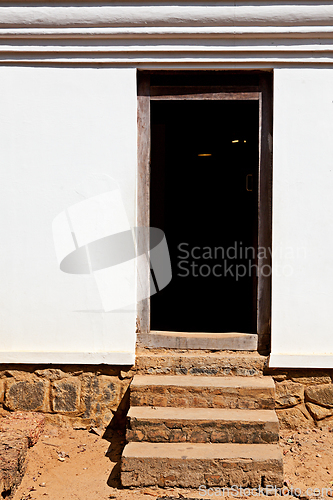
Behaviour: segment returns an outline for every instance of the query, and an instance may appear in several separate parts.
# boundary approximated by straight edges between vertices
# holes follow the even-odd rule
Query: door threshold
[[[148,333],[138,333],[138,340],[139,344],[145,347],[154,348],[187,349],[220,350],[251,351],[256,351],[258,344],[258,335],[251,333],[229,332],[218,333],[202,332],[184,332],[162,331],[152,331]]]

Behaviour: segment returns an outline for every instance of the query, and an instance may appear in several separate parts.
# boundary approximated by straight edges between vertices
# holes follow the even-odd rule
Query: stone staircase
[[[235,486],[256,488],[270,485],[281,487],[283,483],[283,463],[279,443],[279,430],[277,417],[274,410],[275,392],[272,377],[263,376],[263,369],[266,358],[255,352],[242,352],[180,351],[176,349],[138,349],[136,373],[131,385],[130,396],[130,409],[128,415],[127,444],[124,449],[121,466],[121,480],[124,487],[158,486],[197,488],[202,485],[209,487],[228,487]]]

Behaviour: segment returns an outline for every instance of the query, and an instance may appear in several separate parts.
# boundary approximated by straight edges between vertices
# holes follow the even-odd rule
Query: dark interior
[[[255,100],[167,100],[163,101],[151,101],[151,177],[150,226],[162,229],[165,233],[171,258],[173,276],[169,285],[151,298],[151,330],[195,332],[256,332],[256,267],[258,204],[257,198],[258,184],[258,153],[259,103]]]

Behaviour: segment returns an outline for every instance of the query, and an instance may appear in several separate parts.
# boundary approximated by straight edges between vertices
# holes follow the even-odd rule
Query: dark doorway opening
[[[151,102],[151,164],[150,187],[150,226],[162,229],[165,233],[170,252],[173,276],[169,285],[151,298],[151,330],[198,332],[257,332],[257,281],[258,201],[259,128],[259,100],[162,100]]]

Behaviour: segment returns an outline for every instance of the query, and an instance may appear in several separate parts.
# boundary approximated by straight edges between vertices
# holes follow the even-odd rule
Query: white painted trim
[[[66,5],[49,4],[45,1],[39,5],[35,4],[0,6],[0,27],[6,28],[27,27],[75,27],[84,26],[88,27],[127,26],[137,27],[143,26],[229,26],[233,28],[239,26],[309,26],[313,25],[326,26],[333,24],[333,3],[324,1],[314,3],[310,1],[299,2],[273,2],[265,1],[261,2],[227,1],[212,3],[183,0],[181,3],[153,2],[149,0],[110,5],[105,5],[98,1],[86,5],[81,2],[73,0]]]
[[[227,26],[223,27],[184,27],[173,26],[169,27],[105,27],[41,28],[0,28],[0,38],[9,39],[23,39],[27,38],[46,39],[91,39],[91,37],[98,39],[128,39],[152,39],[157,38],[168,39],[191,38],[205,38],[209,39],[218,38],[254,38],[312,38],[316,39],[321,38],[332,38],[333,34],[333,26],[241,26],[233,27]]]
[[[269,358],[268,364],[269,368],[333,368],[333,354],[316,354],[302,355],[294,354],[296,355],[284,354],[271,354]]]
[[[135,356],[134,352],[53,352],[36,352],[23,351],[19,352],[0,352],[0,363],[41,364],[89,364],[128,365],[133,366],[135,363]]]
[[[64,5],[49,4],[45,1],[38,4],[0,6],[0,64],[101,65],[111,65],[115,67],[136,67],[142,69],[255,69],[269,69],[281,67],[314,66],[333,67],[333,1],[314,3],[310,1],[278,3],[274,1],[252,2],[232,2],[228,0],[208,5],[204,1],[183,0],[179,5],[138,0],[134,3],[125,1],[116,5],[104,5],[97,1],[86,4],[73,0]]]
[[[115,45],[111,46],[100,46],[96,47],[88,46],[82,47],[78,45],[57,46],[57,55],[64,54],[68,56],[84,52],[87,56],[92,53],[96,57],[100,56],[117,57],[118,54],[124,53],[143,58],[146,57],[154,58],[156,54],[163,52],[172,55],[176,58],[180,55],[181,59],[195,56],[200,57],[209,54],[212,59],[215,53],[223,57],[229,57],[229,54],[245,54],[257,53],[256,59],[267,56],[276,57],[274,54],[281,53],[281,47],[278,46],[272,47],[262,44],[236,45],[229,42],[216,44],[208,43],[203,43],[199,45],[194,45],[188,42],[180,44],[172,44],[164,43],[163,45],[150,43],[144,46],[131,43],[131,47]],[[283,53],[289,53],[295,57],[295,52],[301,57],[306,56],[309,52],[312,56],[314,52],[323,56],[331,56],[333,52],[333,41],[317,48],[315,41],[310,40],[307,44],[300,44],[291,46],[287,44],[283,49]],[[8,54],[13,53],[30,54],[33,52],[41,55],[45,53],[50,53],[50,47],[46,46],[38,46],[33,48],[29,45],[21,47],[20,50],[9,45],[0,45],[0,53]]]
[[[315,52],[307,57],[293,53],[284,57],[273,56],[269,53],[264,53],[258,57],[250,53],[243,53],[239,55],[234,52],[227,54],[218,54],[214,57],[205,54],[201,54],[184,57],[172,52],[165,54],[154,55],[148,54],[128,54],[125,50],[116,57],[110,53],[103,56],[97,52],[79,55],[74,53],[61,55],[55,52],[36,54],[29,53],[25,54],[19,50],[15,53],[2,55],[0,50],[0,65],[28,65],[79,66],[91,65],[134,68],[142,69],[207,69],[240,69],[245,70],[282,68],[293,67],[333,67],[333,53],[316,56]]]

